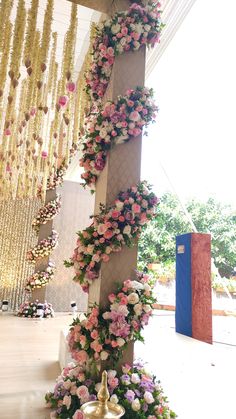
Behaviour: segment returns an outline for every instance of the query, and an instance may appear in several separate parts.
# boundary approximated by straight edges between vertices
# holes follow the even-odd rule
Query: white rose
[[[130,122],[129,124],[129,128],[132,129],[136,128],[135,127],[135,123],[134,122]]]
[[[93,254],[94,249],[94,245],[88,245],[86,249],[86,252],[91,255]]]
[[[123,338],[119,338],[118,337],[117,342],[119,346],[120,347],[121,347],[125,344],[125,340]]]
[[[142,283],[139,282],[134,280],[135,281],[131,281],[132,283],[131,287],[136,290],[143,290],[144,287]]]
[[[110,399],[110,402],[116,404],[118,404],[118,400],[119,402],[117,395],[113,394]]]
[[[138,41],[134,41],[133,45],[134,43],[134,49],[137,50],[140,48],[140,43]]]
[[[134,311],[137,316],[141,315],[142,311],[142,304],[138,303],[140,304],[135,304],[134,307]]]
[[[101,383],[97,383],[95,386],[95,390],[98,392],[99,391],[101,387]]]
[[[110,318],[110,313],[109,312],[105,312],[103,315],[103,318],[106,320]]]
[[[102,361],[107,360],[108,356],[109,356],[108,352],[104,351],[101,351],[100,356],[100,357]]]
[[[150,285],[146,283],[145,283],[143,288],[145,292],[146,291],[150,291],[151,289]]]
[[[139,301],[139,297],[137,293],[133,293],[129,294],[127,298],[128,298],[128,303],[134,305],[138,303]]]
[[[120,43],[123,47],[126,43],[126,41],[125,37],[124,37],[120,39]]]
[[[127,225],[128,226],[125,226],[123,230],[123,234],[130,235],[131,231],[131,226]]]
[[[145,31],[149,32],[151,28],[151,26],[147,24],[145,24],[144,27]]]
[[[154,401],[154,399],[151,393],[147,391],[145,391],[144,396],[144,400],[145,400],[147,404],[152,404]]]
[[[108,374],[107,372],[108,376],[108,378],[112,378],[116,377],[117,373],[117,371],[115,370],[108,370]]]
[[[137,373],[133,373],[131,376],[131,382],[135,384],[141,383],[140,382],[140,378],[138,374]]]
[[[122,45],[118,44],[117,46],[117,50],[120,54],[121,53],[124,51],[124,47],[123,49]]]
[[[151,311],[152,309],[153,308],[149,305],[147,304],[143,306],[144,311],[147,313]]]
[[[111,27],[111,31],[113,34],[117,34],[120,30],[120,26],[117,22],[117,24],[113,24]]]
[[[123,209],[124,203],[120,201],[117,201],[116,203],[116,207],[119,211]]]
[[[99,134],[101,138],[105,138],[107,135],[107,130],[104,128],[102,128],[99,133]]]
[[[142,23],[139,23],[135,25],[135,31],[140,34],[143,32],[143,27]]]
[[[135,398],[137,399],[134,399],[131,405],[131,406],[134,411],[139,411],[141,406],[140,405],[139,399]]]

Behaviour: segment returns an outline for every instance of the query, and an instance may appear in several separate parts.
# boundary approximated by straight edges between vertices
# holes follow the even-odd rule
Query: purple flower
[[[125,396],[126,399],[130,402],[132,402],[134,400],[135,396],[135,395],[134,391],[130,390],[127,390],[127,391],[124,396]]]
[[[110,333],[114,334],[114,335],[119,337],[126,338],[129,334],[130,330],[130,326],[126,321],[124,316],[123,315],[116,312],[112,312],[113,322],[110,324],[109,329]]]
[[[89,401],[93,401],[97,400],[97,398],[95,394],[91,394],[89,397]]]
[[[142,408],[145,413],[148,409],[148,404],[146,403],[144,403]]]
[[[121,382],[126,385],[129,385],[130,383],[130,378],[128,374],[123,374],[121,377]]]

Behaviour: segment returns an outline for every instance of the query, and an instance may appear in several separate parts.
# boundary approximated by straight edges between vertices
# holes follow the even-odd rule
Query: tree
[[[228,277],[232,274],[233,269],[236,264],[236,216],[230,205],[222,204],[211,198],[204,203],[194,199],[186,203],[186,207],[198,231],[204,233],[210,233],[212,237],[212,256],[221,275]],[[148,224],[141,237],[139,243],[139,263],[142,267],[154,262],[160,263],[175,262],[175,239],[176,235],[183,234],[191,232],[191,227],[186,217],[176,196],[168,192],[163,195],[159,207],[158,213],[156,217],[152,222]]]

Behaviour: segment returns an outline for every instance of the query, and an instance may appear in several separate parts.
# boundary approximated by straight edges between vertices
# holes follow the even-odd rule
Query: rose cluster
[[[159,201],[151,189],[147,182],[143,181],[124,192],[120,192],[113,206],[106,208],[101,208],[101,214],[93,217],[93,223],[86,229],[78,233],[77,246],[70,261],[64,261],[66,267],[74,266],[76,274],[74,280],[79,282],[86,293],[91,282],[98,277],[101,262],[108,262],[110,258],[111,253],[121,251],[123,245],[132,246],[135,239],[139,237],[143,226],[147,224],[149,220],[151,220],[155,214],[157,205]]]
[[[96,26],[96,34],[93,42],[92,59],[92,64],[90,70],[85,74],[86,84],[86,90],[93,101],[103,97],[109,82],[115,58],[115,56],[119,55],[126,51],[134,51],[138,50],[144,45],[148,45],[153,46],[159,42],[160,36],[163,26],[161,22],[160,2],[152,2],[145,6],[143,6],[133,3],[127,11],[116,13],[112,18],[101,23]]]
[[[154,103],[153,98],[153,89],[137,87],[136,91],[131,89],[127,91],[125,96],[119,96],[115,102],[108,101],[103,107],[100,103],[95,112],[91,112],[87,118],[85,124],[85,133],[83,137],[83,155],[80,161],[80,166],[84,167],[84,172],[81,176],[87,185],[92,186],[95,184],[98,177],[105,165],[108,152],[114,144],[120,144],[140,135],[144,127],[147,127],[148,124],[155,119],[157,108]]]
[[[34,318],[41,317],[37,315],[37,305],[40,304],[38,300],[34,301],[36,302],[25,302],[21,304],[19,310],[17,314],[20,317],[29,317]],[[52,307],[52,304],[48,303],[45,301],[43,304],[43,317],[46,318],[50,317],[54,317],[54,311]]]
[[[40,225],[45,224],[49,221],[53,219],[55,216],[59,214],[61,206],[61,196],[57,195],[56,199],[52,200],[42,207],[39,210],[37,217],[33,219],[32,225],[35,231],[38,232],[40,227]]]
[[[169,408],[167,399],[164,393],[159,381],[145,369],[141,363],[137,362],[133,367],[127,365],[122,366],[122,370],[120,374],[113,370],[108,370],[108,387],[110,395],[110,401],[113,403],[118,403],[126,409],[125,418],[130,419],[138,418],[143,419],[167,419],[176,418],[176,414]],[[76,419],[85,419],[80,408],[83,404],[89,401],[93,401],[97,399],[97,394],[101,386],[99,381],[95,381],[89,372],[85,372],[82,368],[71,363],[62,372],[58,378],[53,392],[48,392],[45,397],[47,403],[47,407],[53,408],[54,410],[51,417],[65,419],[69,418]]]
[[[58,233],[54,230],[52,230],[52,232],[51,236],[47,237],[48,238],[42,240],[33,248],[28,251],[26,257],[29,262],[35,263],[37,259],[40,259],[44,257],[49,256],[56,247],[57,247],[58,243]]]
[[[108,361],[113,363],[118,361],[122,356],[123,350],[126,348],[129,341],[144,341],[141,332],[144,326],[148,324],[149,319],[152,313],[152,306],[156,301],[153,295],[153,287],[155,283],[148,275],[137,272],[137,280],[132,280],[128,279],[118,288],[116,293],[108,295],[109,305],[106,309],[100,310],[95,305],[92,309],[90,314],[86,315],[82,315],[74,320],[71,326],[70,331],[67,337],[69,347],[72,357],[77,361],[79,365],[92,365],[99,370],[101,361]]]
[[[40,288],[47,285],[52,278],[53,278],[55,271],[55,265],[51,262],[49,262],[48,266],[45,271],[40,271],[36,272],[29,277],[26,284],[25,289],[28,293],[29,292],[36,288]]]
[[[62,185],[65,174],[67,169],[67,165],[66,165],[62,163],[62,164],[56,171],[53,175],[49,176],[49,177],[47,181],[47,189],[50,190],[54,189],[57,187]]]

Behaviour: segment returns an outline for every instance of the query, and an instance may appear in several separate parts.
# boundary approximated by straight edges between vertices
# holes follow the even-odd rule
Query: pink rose
[[[87,361],[88,357],[88,356],[85,350],[81,350],[81,351],[76,352],[76,357],[75,359],[80,363],[85,363]]]
[[[141,208],[140,205],[136,204],[133,204],[132,207],[132,211],[135,213],[140,213],[141,212]]]
[[[104,235],[105,239],[109,239],[108,240],[112,238],[113,236],[113,232],[110,230],[106,230],[108,231],[105,231]]]
[[[84,415],[82,411],[80,410],[76,410],[72,418],[73,419],[84,419]]]
[[[103,254],[102,257],[103,262],[108,262],[110,258],[109,257],[107,254]]]

